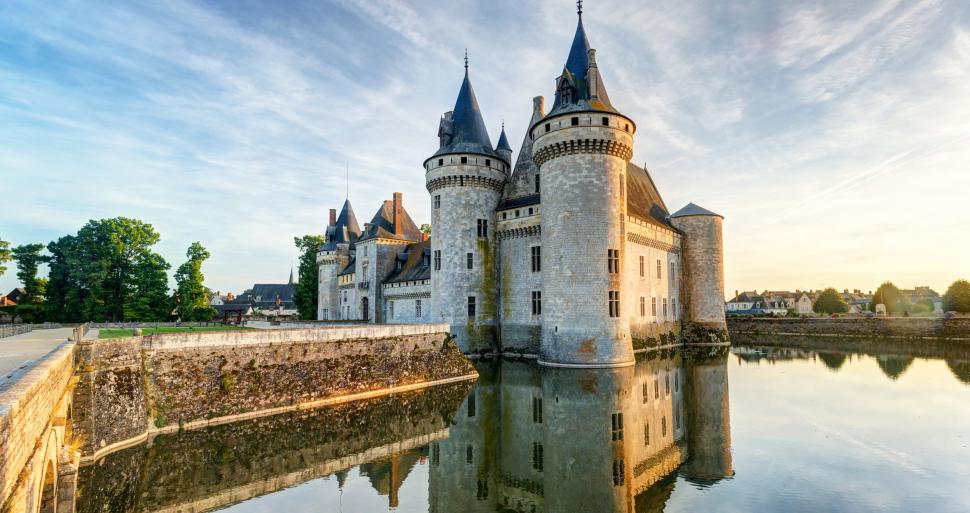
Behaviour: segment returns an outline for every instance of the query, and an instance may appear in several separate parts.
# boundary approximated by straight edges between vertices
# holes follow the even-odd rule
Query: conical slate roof
[[[570,82],[576,89],[575,95],[568,101],[564,101],[559,90],[556,91],[554,104],[549,114],[550,115],[573,111],[594,111],[617,112],[611,104],[602,78],[596,66],[590,71],[590,64],[589,55],[591,48],[580,14],[575,35],[571,45],[561,79]],[[591,99],[590,88],[590,72],[595,73],[596,83],[596,99]]]
[[[466,65],[465,75],[450,120],[450,135],[449,140],[443,140],[442,145],[433,156],[437,156],[458,153],[474,153],[497,156],[491,144],[476,96],[470,80],[468,70]]]
[[[334,226],[327,228],[327,241],[321,249],[323,251],[333,251],[337,249],[337,245],[341,243],[346,243],[353,244],[360,237],[361,231],[352,207],[348,198],[345,202]]]
[[[504,127],[504,123],[502,129],[498,143],[496,147],[496,151],[501,150],[506,150],[510,152],[512,151],[505,132]]]
[[[671,218],[693,216],[709,216],[724,217],[719,214],[712,212],[693,203],[689,203],[689,204],[676,212],[670,216]]]

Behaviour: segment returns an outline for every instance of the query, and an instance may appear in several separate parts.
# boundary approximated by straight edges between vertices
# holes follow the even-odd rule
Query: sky
[[[471,77],[494,145],[503,121],[515,151],[525,135],[534,95],[546,95],[548,107],[577,23],[573,1],[388,0],[92,2],[6,0],[0,7],[0,238],[14,243],[46,242],[77,231],[87,220],[128,215],[152,224],[162,236],[156,249],[176,268],[192,242],[201,241],[213,254],[203,269],[212,290],[240,292],[254,283],[285,282],[298,257],[292,237],[324,232],[329,208],[340,208],[347,192],[362,224],[397,190],[416,223],[428,222],[430,205],[421,163],[437,149],[438,117],[453,107],[463,74],[463,52],[468,48]],[[613,105],[637,123],[633,162],[646,164],[671,211],[692,202],[724,215],[725,290],[846,288],[872,290],[887,279],[901,286],[930,285],[942,293],[954,279],[970,277],[970,5],[965,0],[675,1],[586,0],[582,17]],[[18,284],[12,267],[0,280],[4,292]]]

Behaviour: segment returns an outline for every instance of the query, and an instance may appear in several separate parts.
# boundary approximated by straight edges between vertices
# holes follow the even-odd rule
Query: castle
[[[578,25],[566,62],[557,80],[553,107],[545,113],[543,96],[534,98],[530,126],[515,160],[503,126],[497,145],[492,146],[469,75],[466,56],[464,77],[454,108],[441,117],[438,131],[439,149],[424,162],[426,186],[431,198],[431,238],[418,229],[404,208],[402,195],[396,192],[361,230],[348,200],[338,215],[331,209],[326,243],[317,254],[320,273],[318,318],[326,320],[362,320],[381,323],[448,323],[463,352],[512,352],[538,354],[540,363],[555,366],[632,366],[635,348],[658,345],[687,337],[704,342],[726,342],[723,281],[722,217],[691,203],[671,215],[647,170],[630,162],[636,123],[612,105],[584,28],[580,9]]]

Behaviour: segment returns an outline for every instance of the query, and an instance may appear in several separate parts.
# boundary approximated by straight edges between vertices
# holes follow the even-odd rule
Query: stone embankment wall
[[[890,338],[927,338],[970,341],[970,317],[956,317],[951,319],[937,318],[892,317],[868,318],[728,318],[728,329],[731,334],[794,335]]]
[[[85,341],[80,347],[82,378],[77,391],[77,426],[84,434],[84,461],[145,439],[149,434],[222,423],[412,389],[476,376],[475,371],[447,334],[448,325],[375,325],[313,329],[257,330],[198,333],[168,333],[122,339]]]

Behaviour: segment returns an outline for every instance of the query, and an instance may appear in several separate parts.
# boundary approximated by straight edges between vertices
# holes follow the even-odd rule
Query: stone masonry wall
[[[430,280],[407,284],[392,284],[383,286],[383,296],[387,307],[386,311],[388,323],[403,323],[408,324],[427,323],[431,322],[431,289]],[[420,315],[418,315],[418,305],[420,301]]]
[[[970,341],[970,317],[958,317],[950,319],[938,318],[895,317],[857,318],[756,318],[752,319],[732,317],[727,320],[730,333],[759,334],[779,334],[824,335],[847,337],[912,338],[924,337]]]
[[[684,289],[681,293],[686,321],[711,329],[720,330],[725,329],[724,298],[722,219],[717,216],[688,216],[671,218],[672,223],[685,234],[682,238]]]
[[[79,389],[93,398],[77,427],[85,436],[84,455],[126,440],[130,441],[155,430],[167,430],[280,411],[360,393],[382,393],[389,389],[475,375],[474,370],[447,335],[447,325],[389,325],[198,333],[167,333],[118,341],[104,340],[95,341],[81,367],[91,370],[83,376]],[[137,348],[137,366],[133,359]]]

